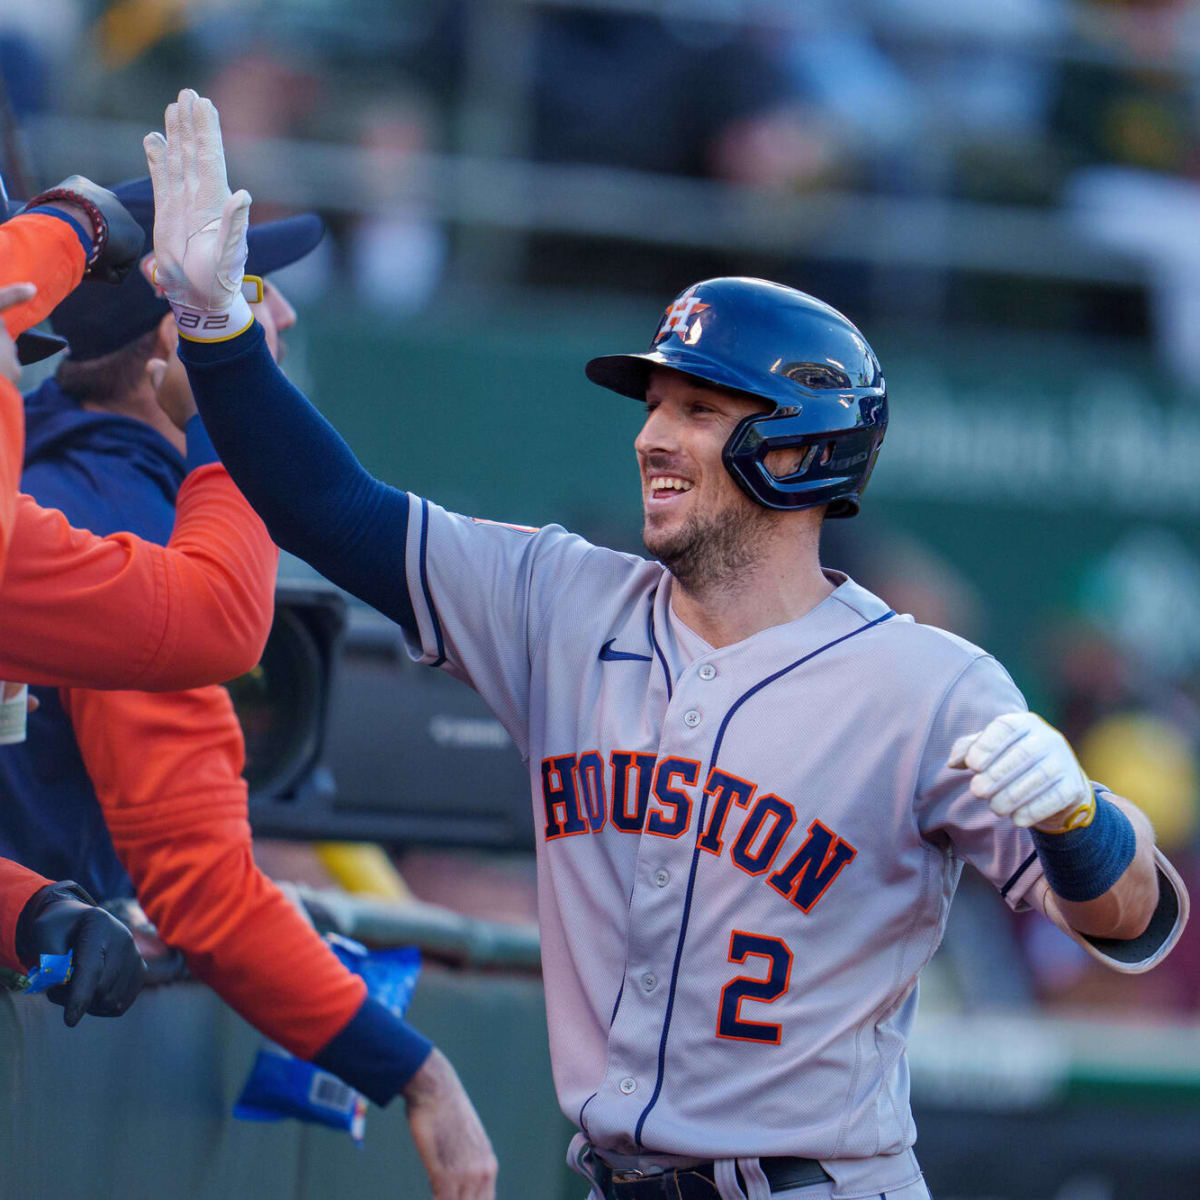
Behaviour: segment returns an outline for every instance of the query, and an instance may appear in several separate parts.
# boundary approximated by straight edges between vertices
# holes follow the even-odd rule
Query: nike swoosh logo
[[[612,649],[615,638],[604,643],[599,653],[599,659],[603,661],[643,661],[648,662],[653,661],[649,655],[636,654]]]

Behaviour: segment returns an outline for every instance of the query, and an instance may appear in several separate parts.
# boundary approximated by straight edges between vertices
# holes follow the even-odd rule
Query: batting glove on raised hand
[[[1090,824],[1097,808],[1092,787],[1063,735],[1031,711],[997,716],[980,732],[956,739],[946,765],[976,772],[970,782],[971,793],[988,802],[995,815],[1008,817],[1019,827],[1035,827],[1043,832],[1061,832]]]
[[[244,189],[231,194],[228,184],[219,120],[215,105],[188,88],[165,110],[166,137],[154,131],[143,138],[155,203],[154,247],[156,284],[162,288],[173,308],[181,336],[198,341],[224,340],[245,330],[254,319],[242,291],[251,196]]]

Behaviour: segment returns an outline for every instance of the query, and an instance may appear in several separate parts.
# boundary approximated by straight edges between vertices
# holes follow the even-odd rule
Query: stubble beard
[[[644,524],[643,541],[646,549],[668,569],[685,591],[695,594],[736,589],[751,567],[762,560],[761,546],[774,514],[753,506],[750,501],[739,497],[739,501],[709,515],[691,513],[677,530],[659,533]]]

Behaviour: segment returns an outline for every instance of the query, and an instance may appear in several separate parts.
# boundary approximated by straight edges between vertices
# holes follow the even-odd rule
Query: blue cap
[[[69,342],[71,361],[87,361],[115,352],[156,327],[162,317],[171,310],[166,300],[151,286],[139,270],[133,270],[119,286],[84,284],[58,305],[50,316],[51,328]],[[264,276],[302,258],[319,243],[326,229],[318,215],[309,213],[251,226],[247,233],[248,253],[246,273]],[[146,233],[148,247],[152,245],[154,217],[153,192],[148,176],[116,185],[111,189]]]

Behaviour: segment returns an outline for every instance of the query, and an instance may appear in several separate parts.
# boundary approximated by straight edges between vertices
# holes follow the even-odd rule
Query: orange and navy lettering
[[[768,878],[768,884],[804,912],[810,911],[841,871],[856,856],[856,849],[837,836],[818,821],[813,821],[809,828],[809,837],[783,868]]]
[[[766,979],[749,976],[737,976],[723,987],[719,1000],[716,1036],[726,1039],[778,1045],[783,1041],[781,1024],[754,1021],[743,1018],[740,1011],[743,1000],[771,1003],[783,996],[789,988],[793,954],[783,939],[736,929],[732,931],[728,959],[732,963],[745,963],[751,956],[767,959],[768,974]]]
[[[582,814],[576,780],[577,755],[572,754],[543,759],[541,766],[546,822],[544,834],[547,841],[561,837],[582,834],[589,831],[589,824]]]
[[[679,838],[689,828],[693,802],[688,792],[672,785],[675,779],[681,779],[685,785],[692,786],[697,782],[701,768],[699,761],[679,758],[667,758],[660,761],[655,773],[653,796],[660,805],[674,810],[669,816],[661,809],[651,809],[646,824],[647,832],[661,836]]]
[[[731,849],[731,857],[736,866],[750,875],[760,875],[769,868],[785,838],[796,822],[795,812],[792,806],[773,793],[760,796],[742,826],[738,836]],[[767,831],[758,848],[754,850],[754,842],[765,826]]]
[[[628,833],[640,833],[644,826],[656,759],[653,754],[614,751],[610,757],[612,776],[612,799],[611,820],[614,827]],[[636,776],[631,785],[630,778],[631,770]]]
[[[590,751],[578,756],[575,768],[579,795],[582,801],[584,814],[593,833],[599,832],[605,824],[607,805],[605,786],[605,763],[598,751]]]
[[[708,816],[696,842],[700,849],[719,857],[727,850],[732,864],[751,876],[764,876],[774,865],[786,840],[798,824],[794,805],[773,792],[758,794],[758,784],[713,767],[700,790],[702,764],[696,760],[617,750],[610,753],[607,762],[599,749],[580,753],[549,756],[541,761],[542,791],[545,814],[544,840],[601,832],[608,825],[620,832],[678,839],[690,829],[701,794],[708,798]],[[772,889],[802,911],[808,913],[857,854],[856,848],[815,819],[802,845],[766,881]],[[739,825],[734,816],[742,811]]]
[[[711,815],[706,828],[699,840],[700,848],[719,856],[723,847],[722,832],[733,800],[745,808],[755,791],[757,784],[728,774],[714,767],[703,790],[712,798]]]

